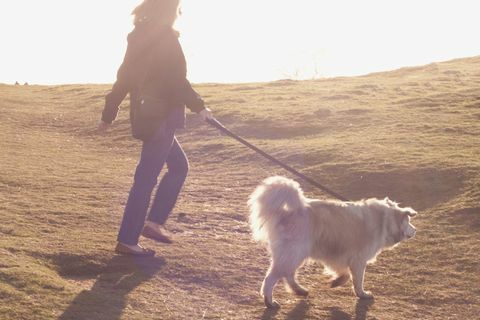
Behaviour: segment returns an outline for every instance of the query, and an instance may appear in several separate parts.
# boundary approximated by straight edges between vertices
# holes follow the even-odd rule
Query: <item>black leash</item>
[[[233,133],[221,124],[218,120],[214,119],[207,119],[206,122],[220,130],[222,132],[238,141],[244,145],[258,153],[293,174],[299,177],[308,182],[314,186],[336,198],[343,201],[348,201],[346,198],[308,177],[289,166],[278,160],[272,156],[266,153],[242,138],[237,135]]]

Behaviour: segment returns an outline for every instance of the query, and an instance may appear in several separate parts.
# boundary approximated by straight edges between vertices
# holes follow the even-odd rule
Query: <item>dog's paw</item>
[[[335,279],[330,283],[330,287],[333,288],[344,285],[346,282],[350,280],[350,276],[347,274],[343,274],[341,275]]]
[[[359,294],[357,294],[357,297],[361,299],[374,299],[374,295],[369,291],[365,291]]]
[[[271,302],[266,298],[264,298],[264,302],[266,307],[270,309],[276,309],[280,308],[280,304],[277,301],[273,300]]]
[[[307,289],[301,288],[295,288],[294,291],[295,294],[299,296],[307,297],[309,295],[309,291]]]

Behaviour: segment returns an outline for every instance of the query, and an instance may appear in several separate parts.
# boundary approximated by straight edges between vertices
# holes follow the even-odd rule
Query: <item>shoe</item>
[[[145,225],[143,230],[142,232],[142,236],[156,241],[164,243],[169,244],[173,243],[172,239],[166,234],[161,231],[150,226],[149,225]]]
[[[148,257],[152,257],[154,256],[156,252],[155,251],[150,249],[142,248],[142,251],[137,251],[132,249],[121,243],[117,243],[117,245],[114,251],[118,254],[124,255],[141,256]]]

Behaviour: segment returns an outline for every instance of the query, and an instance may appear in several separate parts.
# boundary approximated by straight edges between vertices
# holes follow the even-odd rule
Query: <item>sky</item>
[[[281,79],[306,79],[341,76],[352,76],[465,57],[480,55],[478,0],[182,0],[182,14],[176,26],[181,33],[181,42],[187,58],[189,79],[194,83],[217,82],[223,83],[271,81]],[[126,46],[126,37],[133,27],[130,12],[140,0],[1,0],[0,5],[0,83],[26,82],[41,84],[84,83],[112,83],[122,60]]]

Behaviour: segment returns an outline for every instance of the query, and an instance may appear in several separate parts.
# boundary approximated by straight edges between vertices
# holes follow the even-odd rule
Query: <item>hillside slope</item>
[[[288,175],[281,169],[203,123],[194,115],[189,116],[187,129],[177,135],[190,159],[191,171],[177,208],[166,226],[175,234],[175,245],[161,246],[147,240],[142,241],[159,252],[156,258],[139,260],[112,255],[117,230],[139,152],[139,144],[130,137],[126,101],[111,132],[105,136],[97,136],[95,129],[109,85],[0,86],[0,308],[0,319],[368,319],[473,319],[480,313],[480,204],[480,56],[359,77],[230,85],[205,84],[196,87],[205,98],[219,120],[232,130],[261,148],[350,199],[387,196],[421,212],[414,222],[418,230],[416,238],[380,255],[376,264],[367,268],[366,285],[377,297],[373,303],[358,302],[348,286],[331,290],[319,264],[304,266],[298,278],[312,291],[309,299],[297,298],[278,286],[275,293],[283,308],[278,311],[265,310],[258,293],[269,259],[265,249],[252,241],[248,227],[246,199],[262,178],[275,174]],[[327,197],[300,180],[309,197]]]

